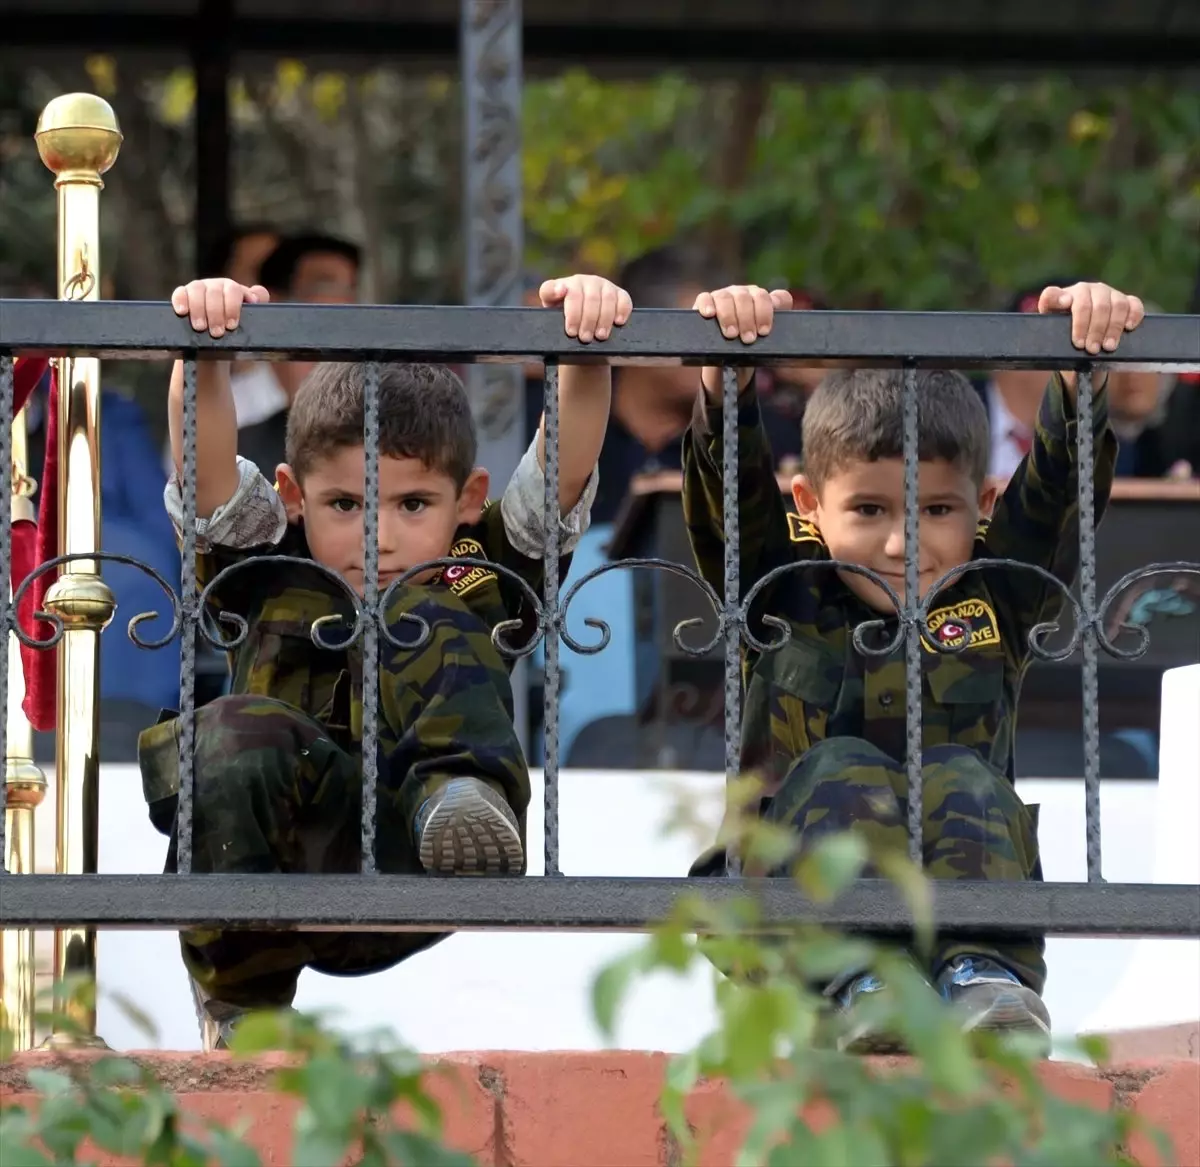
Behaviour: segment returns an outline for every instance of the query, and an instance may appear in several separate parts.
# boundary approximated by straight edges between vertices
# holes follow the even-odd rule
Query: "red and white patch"
[[[951,621],[949,621],[941,626],[937,633],[937,639],[943,643],[952,643],[958,641],[967,634],[968,628],[961,624]]]
[[[1000,644],[999,628],[995,612],[987,602],[979,599],[972,599],[931,612],[928,620],[929,638],[937,644],[949,648],[981,648]],[[922,642],[927,651],[936,651],[923,637]]]

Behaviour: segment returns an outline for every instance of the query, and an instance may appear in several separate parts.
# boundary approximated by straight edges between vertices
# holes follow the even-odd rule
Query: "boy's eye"
[[[417,498],[405,498],[401,505],[406,512],[413,514],[419,513],[425,509],[428,504],[425,499]]]
[[[952,510],[951,504],[932,504],[925,509],[931,517],[944,517],[950,514]]]
[[[349,498],[338,498],[331,501],[330,506],[341,513],[350,513],[358,509],[360,505],[357,500]]]
[[[859,504],[854,507],[855,512],[863,517],[871,518],[872,517],[877,517],[883,512],[883,508],[877,504]]]

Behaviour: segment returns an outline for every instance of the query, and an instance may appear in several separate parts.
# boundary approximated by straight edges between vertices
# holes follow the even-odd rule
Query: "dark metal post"
[[[228,230],[230,222],[230,149],[228,92],[231,62],[231,31],[234,20],[233,0],[201,0],[196,21],[196,35],[193,45],[193,65],[196,87],[195,110],[195,194],[194,227],[196,251],[193,270],[198,277],[216,274],[199,270],[205,257]]]
[[[520,301],[523,265],[520,129],[522,80],[522,8],[520,0],[461,0],[460,42],[464,126],[463,189],[465,301],[468,305],[517,305]],[[520,364],[470,365],[467,382],[479,437],[479,457],[499,491],[511,477],[526,447],[523,373]],[[527,670],[522,660],[514,669],[513,683],[516,727],[527,750]]]

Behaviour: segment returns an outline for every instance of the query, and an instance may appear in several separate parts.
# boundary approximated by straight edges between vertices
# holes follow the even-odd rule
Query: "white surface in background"
[[[419,1050],[599,1048],[602,1044],[590,1016],[590,985],[597,970],[640,940],[629,934],[459,934],[388,972],[351,980],[304,973],[297,1002],[301,1008],[331,1010],[352,1032],[388,1025]],[[700,839],[662,831],[682,795],[692,814],[714,832],[721,812],[722,779],[719,775],[669,772],[565,771],[560,778],[561,866],[570,875],[682,876],[702,846]],[[1105,782],[1102,788],[1103,872],[1109,882],[1200,883],[1200,665],[1168,672],[1164,683],[1161,782]],[[1049,980],[1046,997],[1058,1034],[1170,1023],[1200,1018],[1200,941],[1072,940],[1048,941]],[[178,1050],[199,1048],[198,1036],[176,937],[169,932],[104,933],[99,937],[100,1033],[115,1049],[142,1048],[148,1043],[106,995],[130,997],[158,1028],[158,1046]],[[636,988],[623,1015],[618,1044],[630,1048],[676,1051],[696,1042],[713,1023],[711,975],[701,968],[685,981],[663,976]],[[103,872],[160,872],[166,842],[148,823],[136,767],[113,765],[102,769],[100,866]],[[1046,880],[1081,881],[1087,877],[1082,781],[1019,782],[1024,801],[1041,803],[1040,836]],[[542,776],[536,772],[529,827],[531,875],[542,874]],[[49,857],[51,812],[41,811],[39,853]]]

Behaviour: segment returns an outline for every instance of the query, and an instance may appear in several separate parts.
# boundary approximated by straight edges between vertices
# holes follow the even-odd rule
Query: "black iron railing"
[[[378,592],[378,368],[375,362],[401,360],[545,360],[546,531],[558,531],[557,363],[579,356],[584,346],[564,336],[558,314],[538,310],[493,308],[272,306],[247,309],[238,332],[219,340],[198,336],[164,304],[0,301],[0,458],[5,452],[11,417],[13,356],[29,352],[128,359],[185,358],[183,569],[180,596],[149,568],[171,602],[170,633],[148,642],[132,624],[128,634],[150,650],[182,635],[178,875],[28,875],[2,879],[0,925],[7,927],[306,927],[366,930],[545,929],[642,929],[662,919],[684,892],[722,900],[752,888],[768,921],[818,921],[835,926],[893,932],[906,930],[909,914],[890,884],[863,880],[831,905],[813,905],[788,881],[562,877],[558,841],[560,638],[576,651],[601,651],[609,638],[602,620],[588,620],[600,632],[595,645],[578,644],[566,631],[567,610],[589,580],[608,570],[647,568],[684,574],[710,598],[719,622],[710,645],[680,647],[697,653],[725,647],[725,769],[731,778],[738,767],[741,711],[740,648],[754,641],[746,616],[758,589],[741,596],[739,565],[735,365],[844,360],[909,370],[904,422],[906,549],[917,547],[917,399],[912,371],[919,367],[1077,369],[1079,482],[1090,485],[1093,469],[1091,365],[1069,344],[1069,324],[1059,317],[945,313],[794,313],[779,317],[772,334],[746,349],[691,312],[640,311],[589,357],[602,353],[615,363],[676,360],[727,365],[724,387],[724,595],[718,595],[692,569],[655,559],[620,560],[592,571],[560,598],[558,547],[547,548],[543,595],[528,594],[537,616],[537,633],[516,649],[495,629],[494,642],[509,657],[545,644],[545,877],[510,880],[444,880],[377,874],[374,862],[379,637],[399,643],[383,621],[389,591]],[[233,352],[370,362],[365,413],[366,479],[364,597],[331,571],[354,609],[353,628],[338,646],[361,642],[364,661],[362,872],[359,876],[197,876],[191,873],[195,634],[224,649],[246,629],[230,632],[205,615],[205,599],[217,581],[197,593],[195,567],[196,360],[228,358]],[[1080,599],[1054,579],[1075,619],[1071,640],[1050,654],[1041,628],[1030,638],[1031,653],[1044,658],[1081,650],[1088,883],[935,883],[937,925],[946,932],[1200,935],[1200,897],[1195,886],[1108,884],[1102,880],[1097,666],[1100,652],[1133,657],[1145,651],[1148,633],[1136,625],[1122,644],[1105,634],[1106,615],[1133,584],[1153,573],[1200,574],[1197,551],[1131,572],[1100,598],[1096,589],[1094,500],[1088,488],[1079,496]],[[910,840],[919,849],[921,816],[921,644],[942,648],[926,629],[933,594],[917,602],[916,562],[909,558],[905,601],[891,652],[905,642]],[[1200,370],[1200,316],[1149,317],[1106,364]],[[15,611],[27,579],[0,619],[27,644],[49,649],[63,633],[35,642],[16,626]],[[10,551],[8,492],[0,492],[0,562],[8,572]],[[6,674],[8,636],[0,636],[0,685]],[[856,634],[860,651],[880,652]],[[412,628],[414,648],[427,630]],[[132,561],[101,553],[88,559]],[[1019,571],[1029,565],[989,561]],[[331,634],[314,627],[314,641]]]

